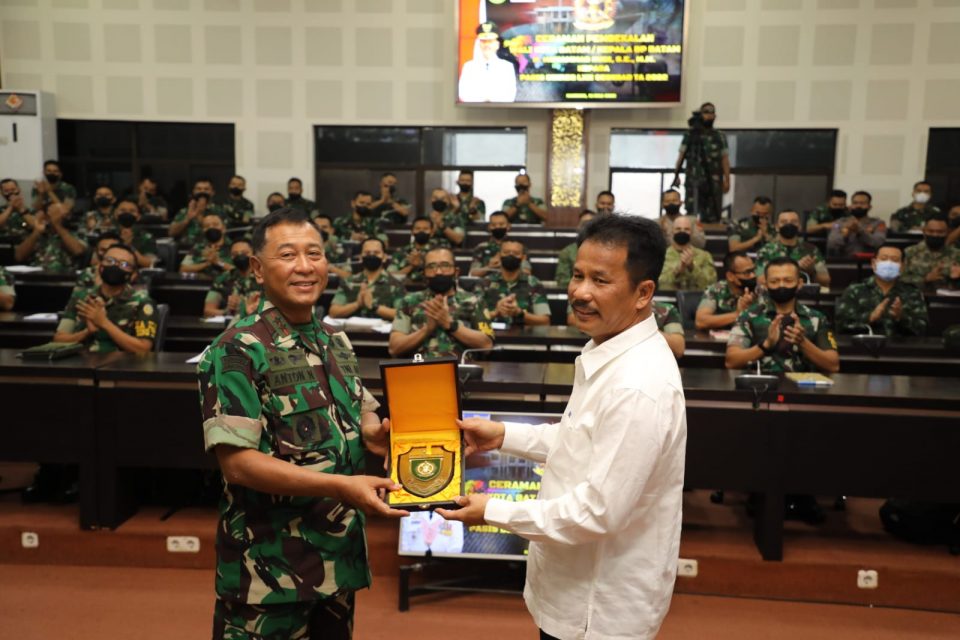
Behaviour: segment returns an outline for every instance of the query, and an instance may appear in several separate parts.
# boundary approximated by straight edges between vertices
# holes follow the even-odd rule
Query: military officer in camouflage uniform
[[[662,208],[663,212],[659,219],[659,223],[665,239],[669,245],[672,240],[674,231],[673,227],[676,220],[680,215],[682,200],[679,192],[674,189],[669,189],[662,194]],[[702,249],[706,248],[706,238],[702,223],[695,221],[693,236],[691,242],[694,247]]]
[[[530,194],[531,181],[528,174],[523,173],[515,177],[515,188],[518,195],[503,202],[501,208],[512,223],[537,224],[542,225],[547,219],[547,210],[543,200]]]
[[[397,197],[397,184],[398,180],[395,174],[388,172],[381,175],[379,186],[379,196],[377,200],[371,200],[368,206],[371,210],[371,215],[376,219],[388,224],[407,224],[412,207],[407,200]]]
[[[182,259],[179,270],[182,273],[194,273],[213,278],[233,268],[230,256],[229,244],[226,240],[225,231],[225,225],[221,217],[215,213],[209,212],[203,217],[202,224],[203,242],[198,244]]]
[[[333,219],[330,215],[323,213],[318,213],[313,219],[320,230],[328,263],[328,270],[342,279],[351,277],[353,273],[350,261],[350,255],[337,236],[333,226]]]
[[[38,211],[35,215],[24,218],[30,230],[15,247],[14,253],[15,261],[41,267],[46,271],[57,273],[74,273],[78,259],[87,250],[87,245],[66,227],[67,211],[63,204],[49,204],[45,210]]]
[[[827,254],[833,256],[853,257],[859,253],[868,253],[875,252],[886,240],[886,225],[883,221],[868,215],[872,205],[872,196],[866,191],[856,191],[851,198],[851,205],[848,216],[841,218],[834,222],[827,240]]]
[[[903,281],[923,288],[937,288],[944,287],[960,278],[960,248],[945,245],[948,225],[942,216],[928,219],[923,226],[924,241],[905,249],[905,266],[902,277]]]
[[[135,289],[132,285],[136,278],[137,270],[134,251],[126,245],[116,244],[108,249],[98,268],[101,281],[100,286],[74,291],[58,325],[53,342],[82,343],[92,352],[103,353],[115,351],[124,351],[134,353],[145,353],[152,350],[157,331],[157,321],[154,302],[145,290]]]
[[[403,284],[384,269],[387,256],[385,246],[379,238],[368,238],[361,246],[361,259],[362,271],[347,279],[341,280],[337,291],[331,303],[329,313],[332,318],[344,318],[353,316],[391,320],[395,318],[397,304],[406,294]]]
[[[486,317],[491,321],[502,322],[508,325],[550,325],[550,309],[543,286],[535,276],[523,272],[521,268],[526,255],[523,243],[507,239],[501,244],[500,270],[489,274],[479,285],[478,292],[482,297]]]
[[[903,233],[921,229],[925,221],[932,217],[940,215],[942,211],[930,202],[932,195],[932,188],[930,184],[924,181],[919,181],[913,185],[912,202],[891,214],[889,228],[892,232]]]
[[[738,220],[729,227],[728,234],[728,251],[758,251],[767,242],[774,240],[776,236],[775,225],[772,219],[773,205],[771,199],[765,196],[757,196],[752,204],[750,216]]]
[[[578,248],[577,242],[573,242],[559,251],[555,279],[558,287],[566,288],[572,278],[573,266],[575,262]],[[578,223],[578,230],[580,230],[595,217],[595,213],[588,208],[580,212]]]
[[[499,270],[500,264],[500,247],[509,233],[511,226],[509,219],[501,210],[491,213],[488,223],[488,230],[492,237],[485,242],[477,245],[473,251],[473,257],[470,268],[470,275],[476,277],[483,277],[489,273]],[[530,272],[531,268],[529,262],[525,261],[522,267],[523,271]]]
[[[459,192],[451,198],[455,211],[464,222],[482,222],[486,220],[486,212],[485,202],[474,195],[473,186],[474,175],[473,171],[467,170],[461,170],[459,174],[457,184]]]
[[[205,299],[204,308],[204,317],[224,315],[249,315],[256,310],[261,298],[262,291],[252,271],[251,265],[252,245],[248,239],[236,239],[230,246],[230,260],[234,268],[219,275],[215,278]]]
[[[0,215],[0,236],[10,237],[15,243],[20,241],[30,232],[31,226],[29,220],[33,218],[31,211],[27,206],[24,198],[16,181],[12,179],[5,179],[0,182],[0,193],[6,201]]]
[[[288,180],[287,187],[288,194],[285,203],[287,207],[296,209],[301,211],[312,217],[317,213],[317,206],[315,202],[304,197],[302,181],[296,177],[292,177]]]
[[[391,274],[398,278],[403,278],[405,282],[416,283],[423,282],[425,278],[423,269],[426,252],[438,248],[449,248],[446,239],[435,237],[432,219],[424,217],[414,218],[411,228],[411,242],[395,250],[388,268]]]
[[[134,248],[137,253],[137,260],[139,268],[148,268],[153,266],[157,259],[157,246],[156,241],[151,233],[137,226],[141,218],[140,209],[138,203],[129,199],[121,201],[116,207],[113,218],[116,222],[121,242]]]
[[[352,638],[354,592],[371,584],[364,528],[369,513],[398,517],[408,513],[386,508],[381,492],[399,488],[388,479],[365,475],[364,444],[380,456],[387,452],[389,428],[376,417],[377,402],[361,383],[359,366],[346,335],[320,323],[313,310],[327,283],[326,263],[320,231],[304,212],[284,207],[268,215],[254,230],[252,266],[257,279],[263,286],[265,301],[260,311],[242,319],[216,339],[199,363],[198,372],[205,449],[215,451],[225,482],[216,542],[217,566],[213,638],[277,639],[319,637],[342,640]]]
[[[704,127],[685,132],[681,142],[672,187],[677,188],[680,184],[679,173],[686,159],[686,209],[689,215],[698,216],[701,222],[719,222],[721,215],[722,196],[730,190],[730,166],[726,135],[714,128],[716,109],[712,103],[704,103],[700,108]]]
[[[683,216],[677,219],[674,225],[674,234],[671,245],[667,249],[666,255],[658,285],[662,289],[674,291],[683,290],[703,290],[718,280],[712,256],[706,251],[692,246],[693,217]]]
[[[101,185],[95,189],[93,204],[95,208],[87,212],[84,217],[84,227],[88,234],[94,234],[111,228],[115,225],[113,213],[116,198],[112,188],[106,185]]]
[[[847,202],[847,193],[842,190],[832,190],[826,204],[821,204],[810,213],[807,220],[806,229],[808,235],[827,236],[835,221],[848,215]]]
[[[15,287],[15,283],[12,275],[4,267],[0,266],[0,311],[8,311],[12,309],[14,305],[16,296]]]
[[[341,241],[361,242],[370,237],[376,237],[387,243],[388,239],[383,227],[383,222],[371,207],[372,197],[367,191],[357,191],[351,203],[352,207],[351,213],[336,218],[333,223],[334,232]]]
[[[238,175],[233,175],[228,184],[228,196],[220,206],[228,230],[236,228],[250,226],[254,214],[254,204],[243,196],[246,186],[245,178]]]
[[[758,252],[756,269],[762,273],[769,262],[780,257],[788,257],[796,261],[804,273],[808,275],[811,282],[815,282],[822,287],[829,287],[831,279],[825,260],[817,247],[811,243],[800,241],[800,216],[798,212],[791,210],[783,210],[777,214],[776,223],[776,239],[765,244]]]
[[[200,179],[195,182],[192,193],[191,199],[187,207],[182,208],[174,217],[169,229],[169,235],[177,240],[178,246],[191,249],[202,242],[202,235],[201,220],[210,212],[223,218],[223,214],[219,205],[213,201],[214,193],[212,182],[208,179]]]
[[[164,222],[168,219],[168,208],[166,200],[158,192],[158,186],[155,180],[149,177],[144,177],[140,182],[137,192],[137,202],[144,216],[154,218]]]
[[[796,372],[808,372],[837,373],[840,361],[835,339],[824,314],[797,302],[796,295],[801,282],[799,265],[790,258],[782,257],[768,263],[765,273],[768,298],[754,304],[740,315],[728,339],[725,364],[728,369],[742,369],[752,362],[759,360],[763,373]]]
[[[431,192],[431,210],[429,215],[434,225],[434,232],[436,236],[444,239],[454,247],[458,247],[462,244],[466,234],[467,219],[462,217],[453,206],[451,197],[444,189],[438,188]]]
[[[106,253],[107,249],[116,244],[121,244],[119,233],[114,230],[108,230],[96,237],[93,251],[91,253],[89,265],[79,272],[73,291],[75,293],[79,290],[94,287],[98,287],[101,283],[99,272],[99,265]]]
[[[725,279],[714,283],[706,289],[696,311],[695,322],[697,330],[728,329],[737,321],[738,316],[757,301],[757,285],[756,268],[752,259],[744,252],[731,252],[724,257],[724,267]]]
[[[426,252],[424,270],[428,287],[425,291],[407,294],[398,305],[390,336],[388,349],[392,356],[407,356],[414,353],[423,353],[425,357],[460,356],[464,350],[474,348],[489,348],[493,343],[493,332],[483,312],[482,302],[477,295],[462,291],[457,286],[456,279],[458,272],[452,251],[448,248],[437,248]]]
[[[36,210],[44,209],[48,204],[63,205],[68,219],[72,213],[77,197],[77,192],[74,186],[64,181],[62,171],[58,162],[54,160],[47,160],[44,164],[44,178],[35,182],[32,191],[31,198],[33,202],[32,208]]]
[[[913,285],[903,282],[900,275],[903,258],[901,249],[893,245],[882,245],[871,263],[874,275],[859,283],[850,284],[837,302],[835,314],[837,329],[840,333],[867,333],[867,325],[875,333],[891,336],[925,336],[928,323],[928,311],[921,290]]]
[[[948,211],[947,216],[947,222],[949,230],[946,242],[947,246],[956,246],[960,245],[960,204],[952,206]]]

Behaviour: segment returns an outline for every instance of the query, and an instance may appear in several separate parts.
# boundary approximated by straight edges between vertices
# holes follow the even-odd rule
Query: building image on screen
[[[458,103],[475,105],[511,103],[522,106],[602,106],[677,105],[680,101],[684,31],[684,0],[459,0],[459,28]]]

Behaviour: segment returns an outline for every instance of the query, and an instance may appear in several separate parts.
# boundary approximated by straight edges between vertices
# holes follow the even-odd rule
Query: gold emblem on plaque
[[[407,492],[422,498],[430,497],[445,488],[450,482],[454,475],[455,453],[442,447],[414,447],[409,451],[398,456],[398,475],[400,483]]]

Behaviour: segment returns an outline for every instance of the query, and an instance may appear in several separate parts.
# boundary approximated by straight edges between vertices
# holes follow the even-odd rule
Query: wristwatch
[[[460,324],[457,319],[453,319],[450,324],[449,328],[447,329],[447,333],[452,334],[456,332],[460,328]]]
[[[772,354],[776,348],[776,344],[775,344],[769,348],[769,349],[764,346],[765,341],[764,341],[759,344],[759,345],[764,355],[768,356]]]

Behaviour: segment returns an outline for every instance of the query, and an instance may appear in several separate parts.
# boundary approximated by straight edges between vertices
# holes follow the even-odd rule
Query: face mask
[[[99,197],[95,199],[95,203],[98,207],[103,208],[107,207],[112,203],[112,198],[106,197]]]
[[[414,234],[413,235],[415,243],[419,245],[425,245],[430,239],[431,235],[430,233],[421,231]]]
[[[325,243],[329,241],[330,237],[330,232],[326,230],[321,230],[320,232],[322,240]]]
[[[927,246],[930,250],[937,251],[944,247],[946,238],[943,236],[933,236],[925,235],[925,242]]]
[[[129,280],[130,274],[129,274],[117,265],[108,266],[102,267],[100,272],[103,282],[111,286],[116,286],[124,284]]]
[[[501,265],[503,269],[509,272],[513,272],[520,268],[522,261],[519,257],[511,255],[501,256]]]
[[[45,174],[45,180],[51,184],[55,184],[56,183],[60,180],[60,176],[56,174]]]
[[[755,214],[751,216],[755,227],[759,227],[760,223],[760,216]]]
[[[447,202],[440,200],[435,200],[431,202],[433,211],[441,213],[447,210]]]
[[[214,228],[210,228],[204,231],[204,237],[211,243],[215,243],[221,240],[223,236],[223,232],[219,229]]]
[[[522,193],[528,190],[528,187],[524,185],[516,185],[515,188],[518,194]]]
[[[779,229],[779,235],[785,239],[790,240],[796,238],[799,234],[799,228],[797,225],[790,223],[782,225]]]
[[[714,121],[712,120],[704,120],[704,127],[707,129],[712,129],[714,126]]]
[[[472,185],[463,183],[458,183],[458,187],[461,193],[468,193],[472,191]]]
[[[391,196],[394,196],[396,193],[396,186],[394,185],[390,185],[388,189]]]
[[[294,194],[295,193],[288,193],[288,200],[293,201],[298,201],[302,199],[302,194],[298,193]]]
[[[283,208],[283,204],[277,203],[272,203],[267,206],[269,212],[273,212]]]
[[[838,219],[844,216],[847,212],[846,208],[830,208],[829,211],[833,219]]]
[[[919,192],[914,194],[914,201],[919,204],[926,204],[930,199],[930,194],[925,192]]]
[[[506,228],[500,227],[502,228],[496,228],[491,230],[491,236],[497,240],[502,240],[506,236],[507,232]],[[957,219],[960,221],[960,218]]]
[[[234,196],[238,197],[242,195],[244,191],[244,189],[240,188],[229,188],[229,193]]]
[[[777,288],[768,288],[768,293],[770,297],[774,302],[782,304],[786,303],[792,300],[796,297],[797,291],[796,287],[791,288],[789,287],[779,287]]]
[[[439,274],[429,278],[427,283],[429,288],[436,294],[444,294],[450,290],[454,285],[454,275]]]
[[[364,206],[356,206],[356,212],[359,216],[364,217],[369,216],[372,210],[368,207]]]
[[[867,215],[868,209],[861,208],[857,207],[858,208],[851,208],[850,211],[851,215],[858,219],[861,219]]]
[[[131,228],[136,222],[136,217],[134,214],[127,212],[122,212],[117,217],[117,221],[120,226],[126,228]]]
[[[663,207],[666,214],[671,216],[679,214],[681,206],[677,204],[668,204]]]
[[[679,245],[685,245],[689,243],[691,238],[691,234],[680,230],[679,232],[674,233],[673,238],[675,243]]]
[[[900,263],[886,260],[877,262],[874,271],[877,277],[887,282],[892,281],[899,277],[901,267]]]
[[[250,255],[241,254],[233,257],[232,260],[235,267],[241,271],[245,271],[249,268],[250,264]]]
[[[960,228],[960,216],[955,216],[957,217],[950,218],[948,222],[948,228],[953,229]]]
[[[744,278],[739,280],[740,287],[746,291],[751,291],[755,290],[757,283],[757,278]]]
[[[380,256],[372,255],[364,255],[362,258],[362,265],[364,270],[369,271],[375,271],[379,269],[383,264],[383,260]]]

